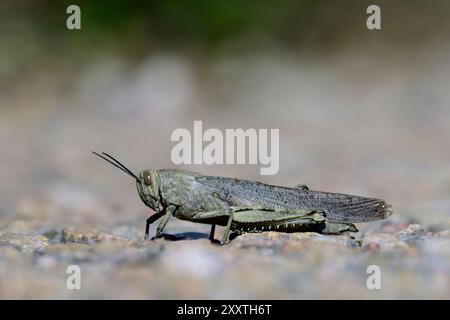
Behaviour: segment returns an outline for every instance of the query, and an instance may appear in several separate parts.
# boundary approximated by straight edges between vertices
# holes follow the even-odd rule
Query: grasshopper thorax
[[[138,174],[138,179],[136,179],[136,184],[139,195],[144,204],[156,211],[160,211],[163,205],[162,200],[160,196],[160,183],[159,176],[157,170],[145,170]]]

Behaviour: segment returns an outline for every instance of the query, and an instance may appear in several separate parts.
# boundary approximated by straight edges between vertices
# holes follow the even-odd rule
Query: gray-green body
[[[258,232],[266,230],[272,230],[288,232],[301,231],[314,231],[332,233],[357,230],[351,223],[372,221],[385,218],[392,213],[391,209],[383,200],[357,196],[309,190],[306,186],[292,188],[270,185],[253,181],[223,177],[207,176],[198,173],[180,170],[145,170],[139,174],[141,182],[137,182],[138,191],[144,203],[158,212],[165,212],[168,207],[172,208],[170,214],[180,219],[190,221],[215,225],[229,226],[230,231],[245,232]]]
[[[340,233],[348,231],[355,232],[357,230],[353,223],[383,219],[392,214],[391,207],[379,199],[350,195],[309,190],[308,186],[300,185],[292,188],[270,185],[254,181],[231,178],[202,175],[198,173],[175,169],[145,170],[136,175],[116,159],[105,153],[99,154],[93,153],[126,173],[136,180],[137,190],[142,201],[156,212],[146,221],[145,237],[148,238],[150,224],[161,218],[155,237],[160,236],[171,216],[184,220],[212,225],[210,239],[214,240],[215,225],[226,226],[221,243],[225,245],[229,240],[230,232],[258,232],[269,230],[289,232],[306,231],[313,231],[325,233]]]

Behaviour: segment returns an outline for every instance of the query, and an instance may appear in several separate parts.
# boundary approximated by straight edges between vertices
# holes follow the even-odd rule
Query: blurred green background
[[[287,0],[275,1],[185,1],[179,0],[157,1],[36,1],[29,0],[13,1],[6,0],[2,3],[0,15],[1,20],[2,74],[10,76],[15,72],[32,66],[35,60],[40,58],[46,60],[56,56],[78,63],[85,61],[94,52],[111,51],[126,55],[131,59],[138,59],[155,50],[162,48],[209,55],[225,50],[263,49],[267,44],[293,51],[314,51],[325,52],[351,44],[363,47],[369,45],[375,46],[390,45],[405,49],[413,49],[439,38],[447,33],[449,25],[446,15],[449,4],[445,1],[428,2],[416,0],[377,1],[383,10],[383,32],[370,32],[365,28],[366,8],[373,2],[356,0],[340,1]],[[66,9],[69,4],[78,4],[82,9],[82,32],[69,32],[65,27]]]

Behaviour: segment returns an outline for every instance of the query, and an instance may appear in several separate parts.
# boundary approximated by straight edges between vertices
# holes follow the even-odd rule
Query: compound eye
[[[151,176],[149,172],[145,172],[147,173],[144,173],[143,179],[145,184],[148,186],[152,185],[151,184]]]

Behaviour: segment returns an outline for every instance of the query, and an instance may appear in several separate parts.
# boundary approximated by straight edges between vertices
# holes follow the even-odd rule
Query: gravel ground
[[[172,223],[168,231],[176,240],[159,239],[154,241],[142,241],[142,228],[121,225],[107,230],[44,225],[34,220],[16,220],[2,226],[0,230],[0,293],[3,298],[138,298],[201,298],[227,299],[240,298],[283,298],[287,299],[306,298],[376,298],[448,298],[450,294],[449,284],[450,256],[450,231],[426,231],[421,225],[404,223],[380,223],[353,238],[347,235],[337,236],[327,236],[315,233],[285,233],[267,232],[239,236],[226,246],[219,246],[209,243],[204,227],[181,222]],[[67,268],[71,265],[78,265],[81,271],[81,290],[70,290],[66,288]],[[369,276],[368,267],[372,265],[379,266],[381,274],[381,288],[369,290],[366,283]]]

